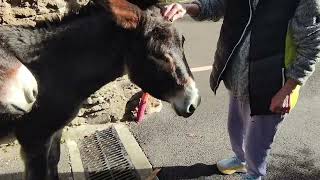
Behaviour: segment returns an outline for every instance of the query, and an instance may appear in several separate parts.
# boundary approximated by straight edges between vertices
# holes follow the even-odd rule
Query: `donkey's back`
[[[73,57],[78,56],[82,51],[89,52],[96,52],[100,46],[108,47],[114,43],[121,44],[125,39],[124,35],[127,35],[121,28],[117,27],[115,23],[110,16],[105,13],[101,8],[91,8],[90,12],[85,11],[80,17],[76,16],[69,17],[61,22],[56,24],[44,25],[40,27],[30,28],[11,26],[5,26],[7,25],[0,26],[0,38],[1,42],[6,44],[9,49],[25,63],[30,63],[34,61],[50,61],[48,54],[56,58],[56,61],[60,61],[58,57],[64,56],[65,57],[72,54]],[[110,48],[104,48],[105,52]],[[86,9],[90,9],[88,6]],[[47,58],[41,58],[45,56]]]

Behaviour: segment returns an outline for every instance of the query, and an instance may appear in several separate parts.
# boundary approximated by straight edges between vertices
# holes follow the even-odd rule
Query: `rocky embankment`
[[[39,24],[43,23],[52,22],[60,21],[63,17],[73,13],[77,13],[80,8],[88,4],[90,0],[0,0],[0,24],[7,24],[23,26],[29,26],[34,27]]]

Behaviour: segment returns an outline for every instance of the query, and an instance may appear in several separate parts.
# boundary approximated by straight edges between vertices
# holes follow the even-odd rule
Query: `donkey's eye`
[[[155,59],[160,60],[164,59],[165,56],[162,54],[157,53],[152,55]]]
[[[171,55],[169,54],[154,54],[153,57],[159,61],[166,62],[167,63],[168,62],[172,62],[172,58],[173,59]]]

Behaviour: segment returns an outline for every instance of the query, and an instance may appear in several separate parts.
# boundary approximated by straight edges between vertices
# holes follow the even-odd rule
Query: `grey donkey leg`
[[[60,151],[61,153],[60,144],[62,134],[62,130],[59,130],[52,136],[51,141],[51,145],[49,151],[48,161],[49,179],[52,180],[57,180],[59,179],[58,172],[58,165],[60,158]]]
[[[35,139],[26,141],[24,138],[20,143],[21,145],[21,154],[24,160],[25,166],[25,180],[59,180],[58,174],[58,170],[57,166],[59,161],[60,153],[60,145],[61,131],[58,131],[50,137],[45,140],[39,140]]]
[[[48,143],[39,143],[35,144],[33,143],[31,144],[21,144],[21,154],[24,161],[25,167],[25,180],[47,180],[48,174],[48,153],[50,144]]]

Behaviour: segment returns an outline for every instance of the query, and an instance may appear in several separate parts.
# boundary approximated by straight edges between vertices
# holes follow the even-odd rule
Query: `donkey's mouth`
[[[175,105],[172,105],[175,112],[178,116],[183,116],[181,117],[187,118],[191,116],[194,112],[196,108],[192,106],[193,107],[188,108],[188,110],[186,110],[182,111],[178,109]]]
[[[178,116],[183,116],[181,117],[187,118],[191,116],[191,113],[190,115],[184,114],[186,113],[181,113],[181,112],[177,110],[177,109],[173,104],[173,108],[175,112]]]
[[[178,116],[183,116],[181,117],[187,118],[191,116],[192,114],[185,113],[181,113],[177,111],[175,111]]]

